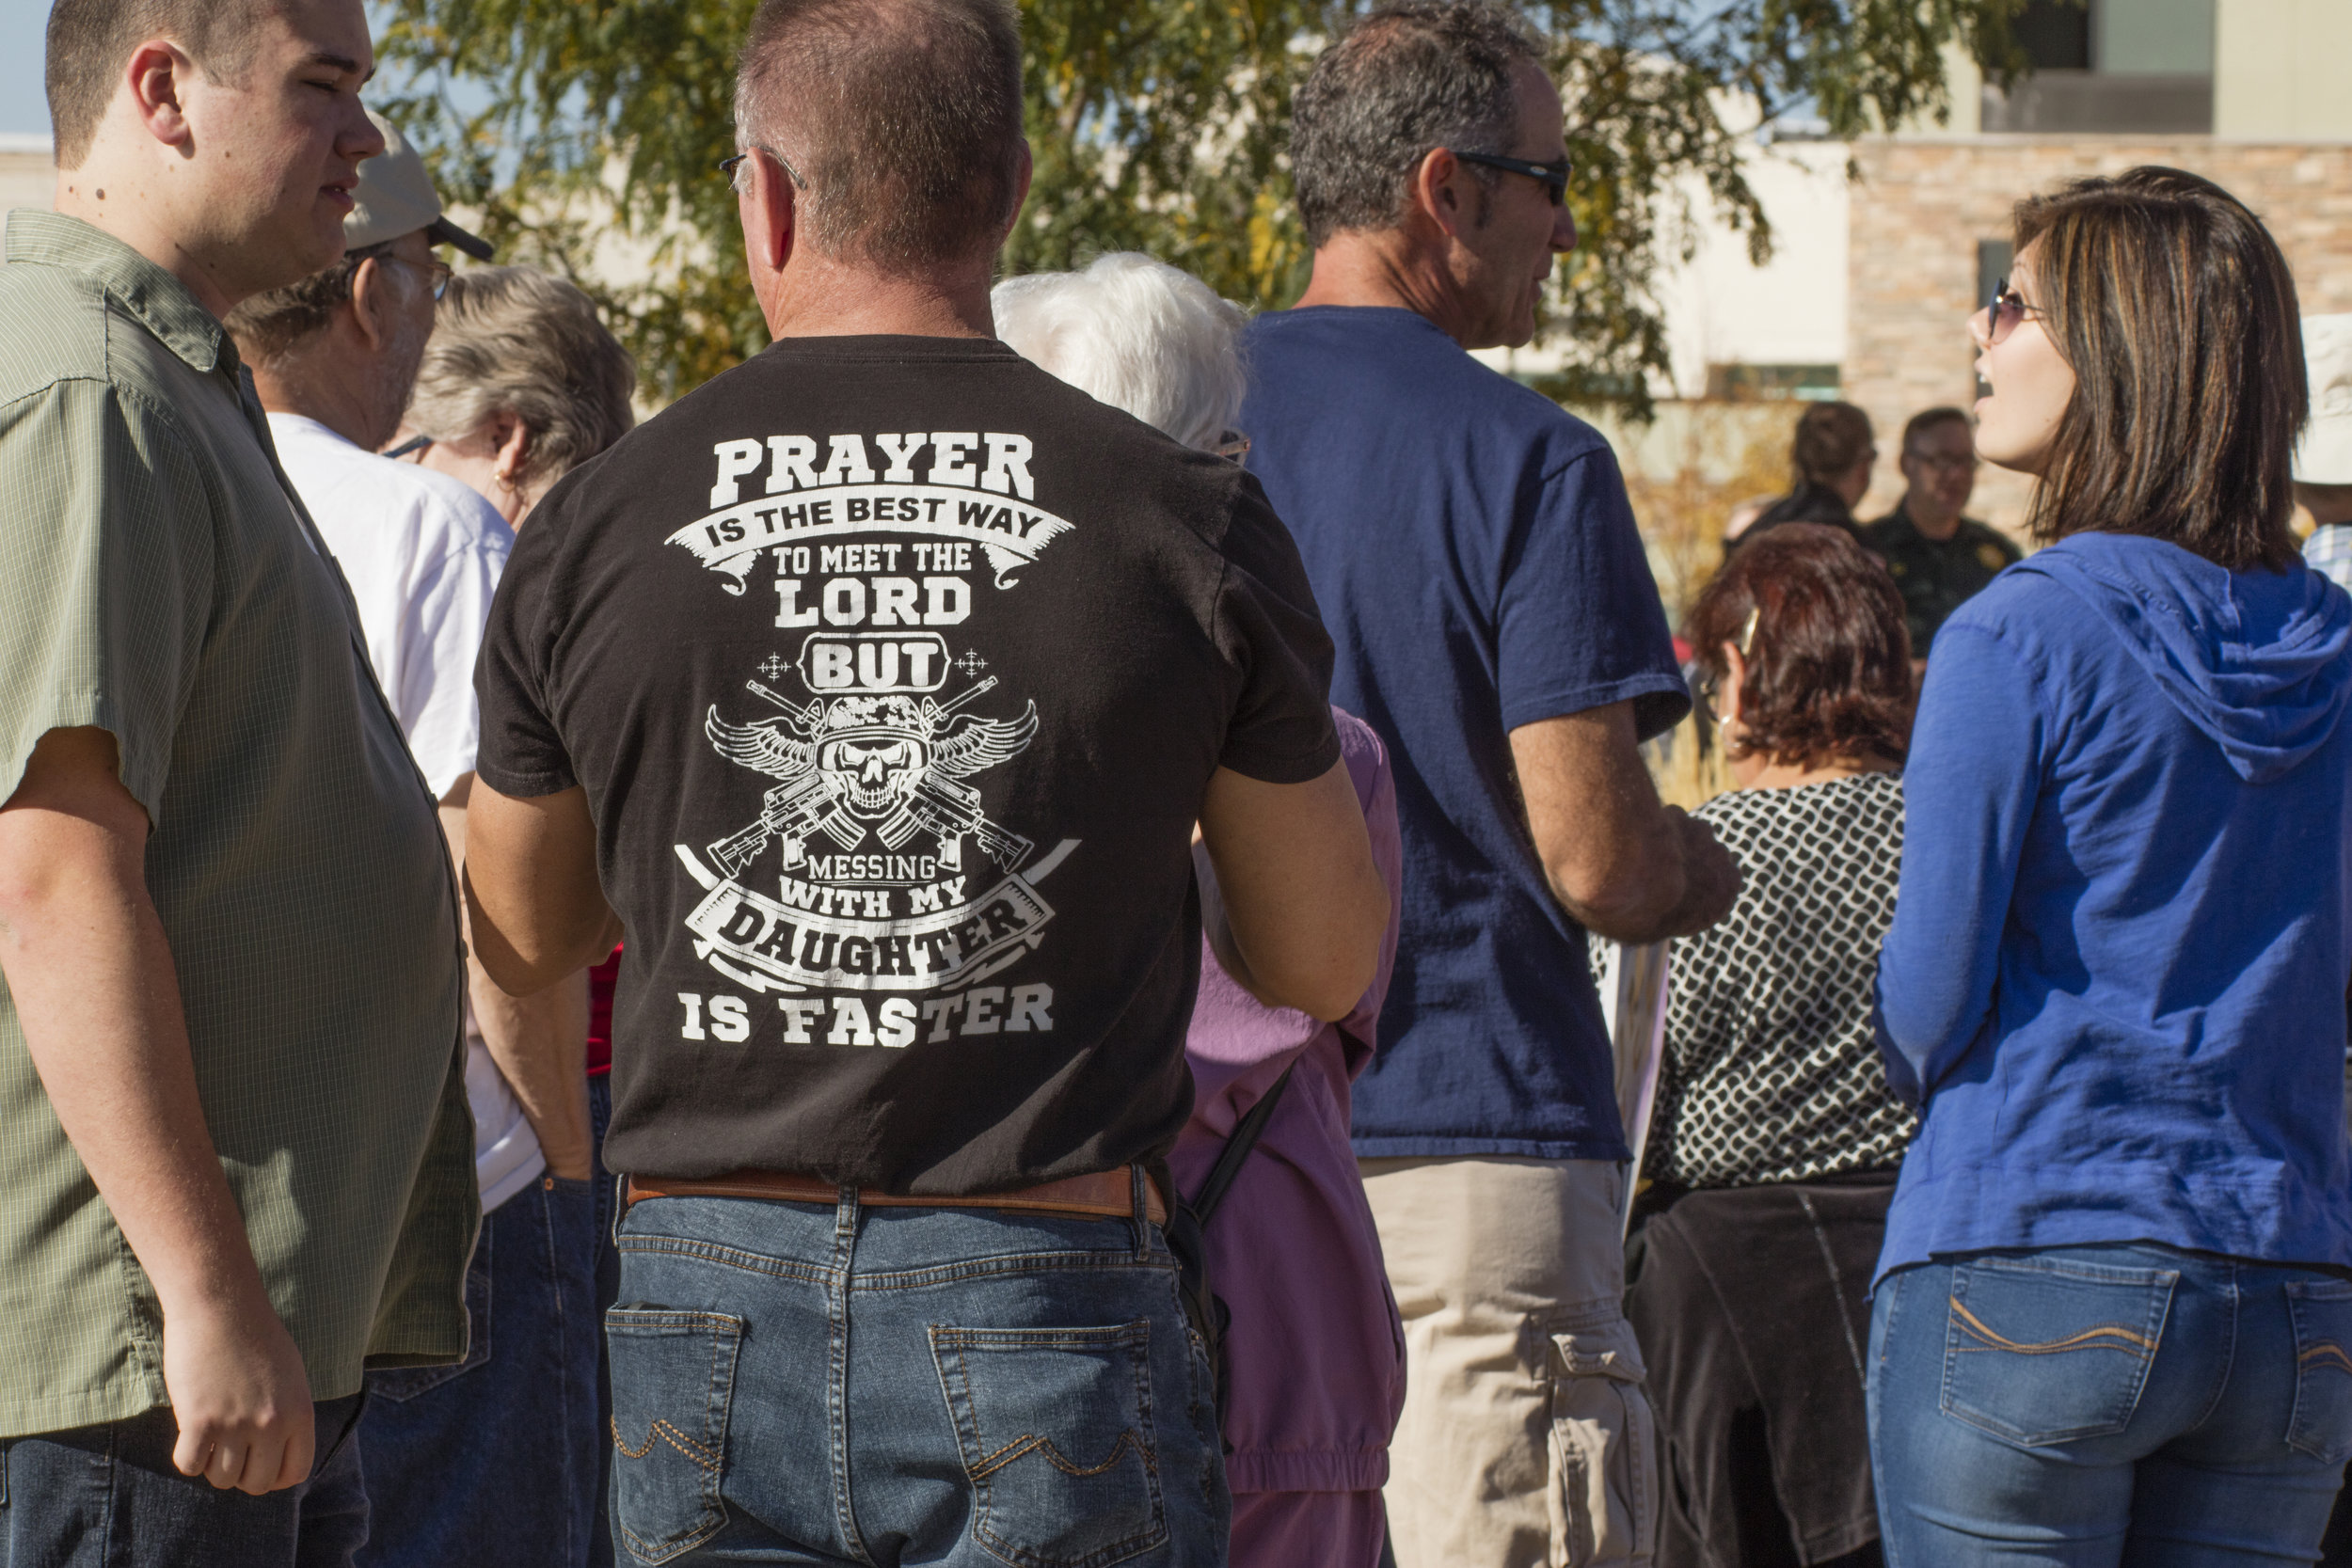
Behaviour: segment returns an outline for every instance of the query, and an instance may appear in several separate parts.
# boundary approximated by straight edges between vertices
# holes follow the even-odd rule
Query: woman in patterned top
[[[1665,1437],[1667,1482],[1658,1560],[1662,1568],[1764,1563],[1878,1563],[1861,1354],[1868,1335],[1867,1284],[1913,1117],[1890,1094],[1871,1032],[1873,968],[1893,911],[1904,819],[1899,767],[1908,746],[1914,691],[1902,599],[1883,565],[1842,531],[1789,523],[1740,550],[1700,597],[1689,628],[1737,789],[1698,811],[1740,862],[1743,884],[1729,916],[1706,933],[1675,942],[1661,1084],[1629,1262],[1629,1303]]]

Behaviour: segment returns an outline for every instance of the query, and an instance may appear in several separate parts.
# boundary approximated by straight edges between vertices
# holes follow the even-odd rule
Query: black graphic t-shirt
[[[1338,760],[1327,698],[1332,656],[1294,545],[1252,478],[1226,460],[1189,451],[985,340],[788,339],[687,397],[558,484],[523,529],[497,597],[480,668],[482,779],[510,797],[586,788],[605,892],[628,927],[613,1018],[612,1167],[681,1179],[762,1166],[920,1195],[989,1192],[1160,1156],[1191,1105],[1183,1051],[1200,941],[1188,839],[1210,775],[1219,765],[1267,783],[1309,781]]]

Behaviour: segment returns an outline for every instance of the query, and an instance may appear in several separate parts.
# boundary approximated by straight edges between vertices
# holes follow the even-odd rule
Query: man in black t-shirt
[[[1017,40],[1009,0],[767,0],[745,40],[739,89],[739,190],[752,284],[777,341],[575,470],[537,509],[499,591],[479,674],[484,730],[468,860],[477,945],[501,986],[527,993],[628,941],[615,1003],[610,1166],[628,1174],[620,1305],[610,1316],[616,1528],[642,1558],[790,1551],[846,1560],[944,1560],[969,1538],[1008,1560],[1221,1562],[1225,1507],[1210,1371],[1186,1323],[1163,1231],[1166,1154],[1191,1106],[1183,1050],[1200,949],[1189,841],[1199,822],[1227,910],[1213,938],[1265,1000],[1340,1018],[1371,981],[1387,905],[1327,711],[1331,651],[1290,537],[1237,465],[1190,451],[1036,370],[989,335],[991,264],[1025,188]]]

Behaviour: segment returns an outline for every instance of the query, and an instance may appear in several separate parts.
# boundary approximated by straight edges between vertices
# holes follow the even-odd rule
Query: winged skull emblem
[[[893,850],[922,830],[940,835],[943,865],[959,864],[958,843],[969,834],[1007,871],[1015,868],[1034,846],[993,822],[980,810],[979,792],[959,782],[1018,755],[1033,739],[1040,724],[1033,702],[1015,720],[993,720],[951,711],[996,684],[993,676],[947,705],[901,695],[850,696],[796,705],[753,681],[749,687],[782,708],[782,715],[736,725],[722,718],[714,705],[706,717],[706,735],[722,756],[781,781],[767,793],[759,820],[709,847],[713,858],[731,878],[780,834],[787,867],[799,863],[806,838],[820,831],[846,850],[862,843],[869,830]]]

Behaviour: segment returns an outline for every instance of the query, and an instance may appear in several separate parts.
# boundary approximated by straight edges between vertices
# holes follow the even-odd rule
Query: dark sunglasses
[[[2005,277],[1997,283],[1986,307],[1988,325],[1986,339],[1988,345],[1996,345],[2006,341],[2020,324],[2030,317],[2045,314],[2041,308],[2029,305],[2010,286]]]
[[[803,190],[808,189],[807,182],[783,155],[769,148],[755,148],[738,152],[721,161],[717,166],[732,186],[735,182],[738,169],[751,155],[754,150],[765,151],[782,166],[795,186]]]
[[[1565,194],[1574,166],[1566,159],[1551,164],[1539,163],[1500,155],[1470,152],[1454,152],[1458,161],[1518,174],[1536,180],[1545,186],[1551,205],[1558,207],[1565,205]]]

